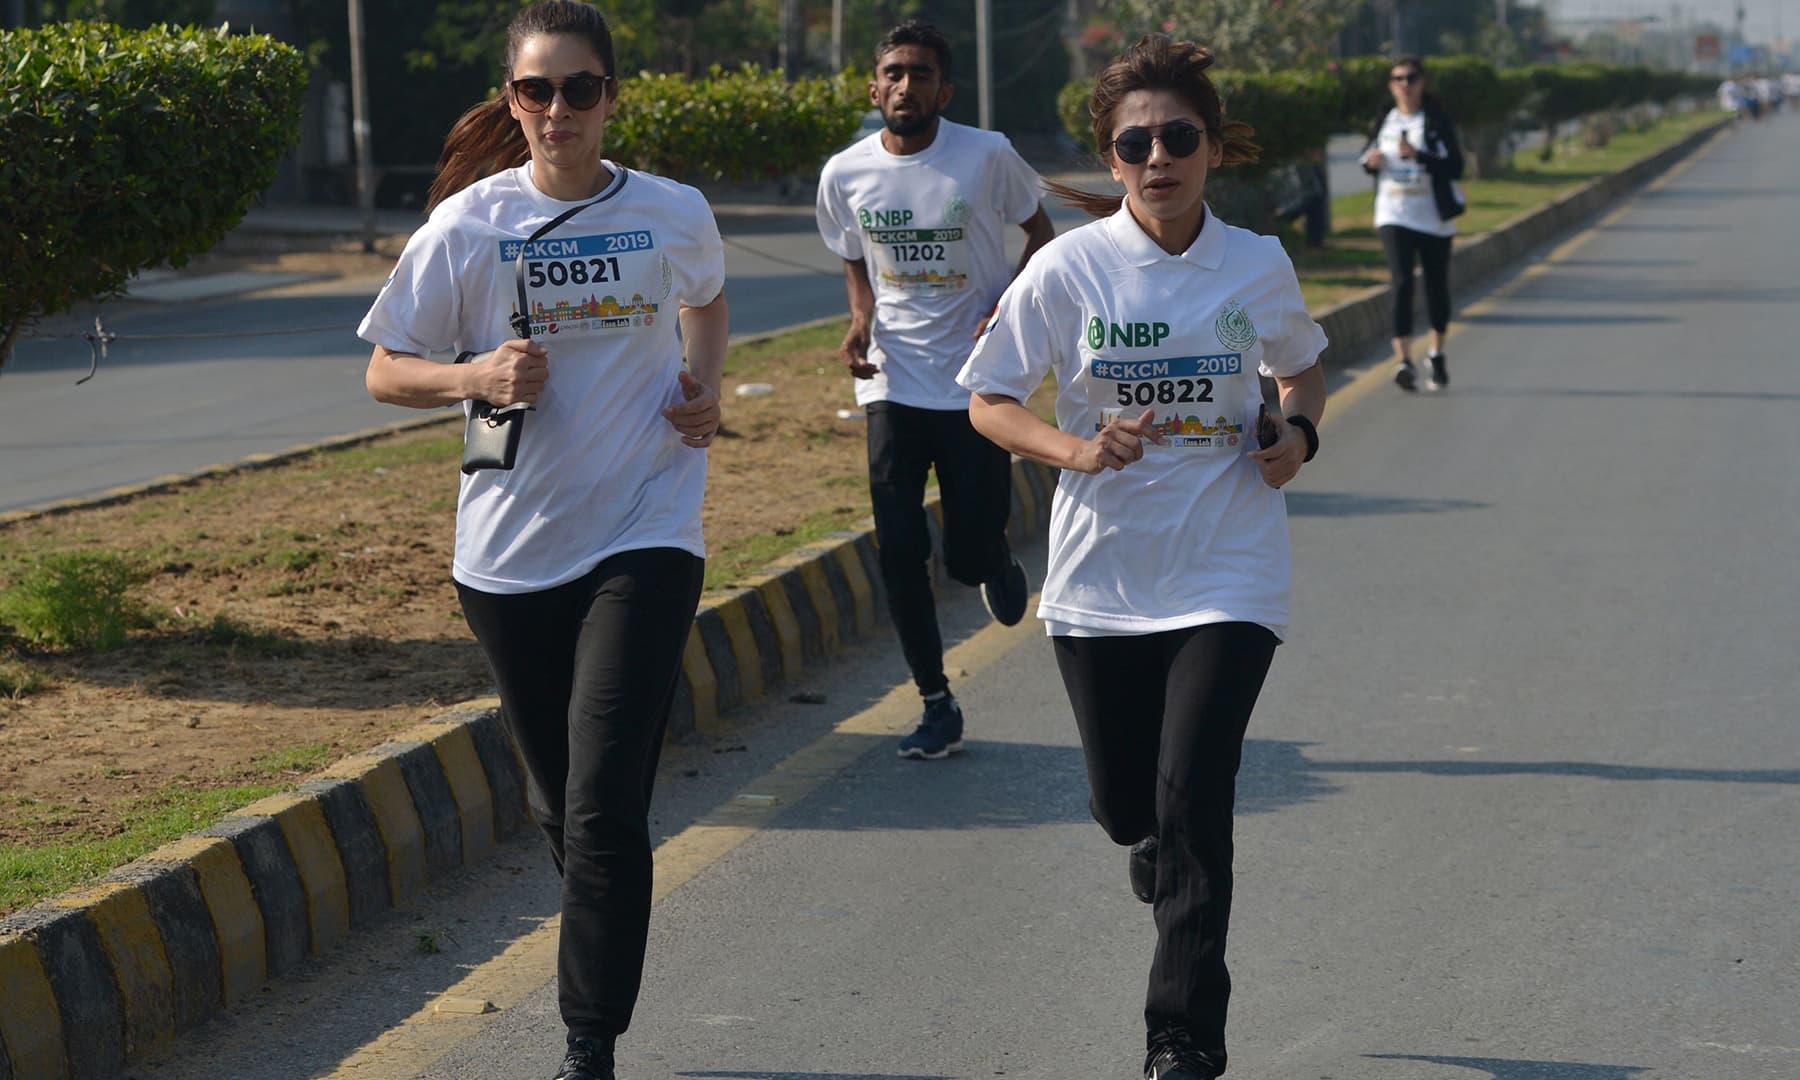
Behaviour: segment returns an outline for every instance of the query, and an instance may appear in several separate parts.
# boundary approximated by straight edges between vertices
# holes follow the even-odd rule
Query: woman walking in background
[[[630,1023],[642,976],[652,891],[648,806],[681,659],[701,592],[704,566],[700,519],[708,447],[719,427],[718,389],[728,332],[722,246],[710,208],[697,190],[604,161],[601,139],[618,90],[611,35],[601,14],[587,4],[554,0],[522,9],[508,29],[503,97],[465,112],[448,137],[431,194],[431,218],[412,238],[358,332],[375,346],[366,381],[376,399],[419,409],[478,401],[532,407],[512,469],[483,469],[463,478],[458,505],[453,576],[465,616],[494,671],[504,718],[528,769],[531,801],[562,879],[557,993],[567,1038],[556,1080],[614,1080],[614,1042]],[[450,365],[424,359],[435,349],[480,354],[471,363]]]
[[[1304,307],[1294,269],[1278,241],[1218,222],[1202,198],[1210,169],[1256,159],[1248,126],[1225,120],[1205,47],[1156,35],[1140,41],[1099,74],[1089,105],[1097,147],[1126,193],[1108,198],[1052,184],[1052,192],[1104,219],[1056,237],[1022,269],[961,373],[975,427],[1003,448],[1062,468],[1053,504],[1048,568],[1039,603],[1082,740],[1094,816],[1115,842],[1133,847],[1128,864],[1133,892],[1153,905],[1157,939],[1145,1004],[1147,1080],[1213,1080],[1226,1069],[1225,1024],[1230,987],[1225,952],[1231,902],[1235,781],[1250,715],[1287,622],[1290,558],[1283,487],[1315,453],[1326,388],[1317,359],[1327,340]],[[1022,404],[1052,370],[1058,386],[1054,426]],[[1264,413],[1259,374],[1275,379],[1285,420]]]
[[[1440,390],[1450,383],[1444,344],[1450,314],[1449,265],[1455,218],[1465,208],[1457,181],[1463,175],[1464,159],[1453,124],[1428,86],[1427,76],[1422,60],[1409,55],[1394,63],[1387,82],[1395,104],[1376,121],[1361,159],[1364,170],[1376,177],[1374,221],[1387,258],[1393,301],[1394,382],[1403,390],[1416,391],[1419,375],[1408,354],[1414,315],[1413,269],[1416,262],[1422,266],[1430,331],[1428,386]]]

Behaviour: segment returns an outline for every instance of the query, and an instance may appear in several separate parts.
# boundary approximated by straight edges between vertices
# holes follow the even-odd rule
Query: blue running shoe
[[[923,760],[938,760],[963,750],[962,738],[964,722],[960,706],[954,697],[946,693],[943,697],[926,703],[924,712],[916,730],[899,740],[898,757]]]

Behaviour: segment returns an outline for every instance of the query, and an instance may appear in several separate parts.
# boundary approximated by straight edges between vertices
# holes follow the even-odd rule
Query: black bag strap
[[[534,231],[520,247],[515,262],[515,280],[518,297],[518,307],[511,321],[512,328],[519,338],[530,340],[530,328],[524,266],[525,254],[532,244],[580,212],[612,198],[622,190],[629,178],[629,171],[621,168],[616,182],[597,198],[564,211]]]

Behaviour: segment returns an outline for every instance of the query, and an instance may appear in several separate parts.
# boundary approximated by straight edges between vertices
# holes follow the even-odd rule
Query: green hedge
[[[97,23],[70,23],[0,33],[0,118],[0,265],[5,267],[5,289],[0,291],[0,363],[24,324],[89,299],[119,293],[134,271],[166,263],[179,266],[214,244],[237,224],[297,138],[307,68],[300,53],[265,36],[162,27],[138,31]]]
[[[692,80],[682,75],[642,73],[622,83],[618,108],[608,126],[605,141],[606,156],[625,164],[681,179],[738,180],[768,179],[815,172],[829,153],[843,146],[857,131],[868,106],[867,76],[848,71],[834,76],[787,81],[778,73],[746,64],[733,72],[714,68],[707,79]]]

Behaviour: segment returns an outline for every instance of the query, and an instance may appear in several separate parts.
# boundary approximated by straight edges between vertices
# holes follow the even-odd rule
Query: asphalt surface
[[[1792,365],[1800,121],[1748,127],[1457,315],[1448,392],[1403,396],[1378,363],[1338,387],[1318,458],[1289,490],[1295,557],[1294,638],[1280,650],[1250,733],[1239,789],[1231,1077],[1295,1080],[1789,1080],[1800,1073],[1800,844],[1800,675],[1800,582],[1791,557],[1800,523],[1800,373]],[[677,749],[658,795],[659,873],[686,877],[655,909],[649,970],[635,1026],[620,1046],[625,1080],[942,1080],[1136,1077],[1151,923],[1126,886],[1124,856],[1087,817],[1081,757],[1047,645],[1031,626],[990,628],[968,589],[946,601],[956,686],[971,722],[967,754],[940,764],[895,761],[887,736],[848,734],[854,753],[733,848],[700,864],[671,854],[715,808],[782,777],[777,762],[905,682],[901,661],[878,641],[807,681],[826,705],[768,704],[725,739]],[[507,970],[501,950],[556,909],[549,862],[530,839],[251,1006],[210,1025],[180,1055],[133,1076],[548,1078],[562,1039],[548,969],[511,966],[529,992],[483,1021],[403,1020],[472,970]],[[339,1068],[383,1032],[426,1043],[456,1031],[430,1054]],[[413,944],[441,929],[449,945],[427,956]]]

